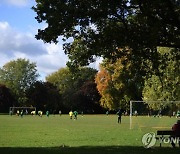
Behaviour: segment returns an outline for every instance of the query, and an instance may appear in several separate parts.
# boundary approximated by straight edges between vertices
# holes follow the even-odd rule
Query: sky
[[[66,62],[68,61],[68,57],[63,53],[62,43],[61,39],[57,45],[53,44],[46,44],[41,40],[36,40],[35,35],[38,29],[46,27],[46,24],[40,24],[35,20],[36,15],[34,11],[30,8],[35,5],[35,0],[0,0],[0,67],[1,67],[11,60],[15,60],[18,58],[24,58],[30,60],[30,62],[35,62],[37,67],[38,72],[40,75],[39,79],[45,81],[45,77],[61,68],[66,66]],[[98,69],[98,65],[101,60],[96,60],[98,61],[89,66]]]

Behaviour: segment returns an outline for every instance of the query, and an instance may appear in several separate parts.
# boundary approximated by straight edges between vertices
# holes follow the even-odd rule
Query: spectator
[[[174,132],[172,136],[171,137],[171,144],[174,148],[175,146],[175,142],[174,144],[175,137],[177,140],[180,148],[180,120],[178,120],[177,123],[172,126],[172,131]]]

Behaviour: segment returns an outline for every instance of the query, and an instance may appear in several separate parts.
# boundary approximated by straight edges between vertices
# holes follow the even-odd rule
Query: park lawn
[[[122,117],[122,124],[117,124],[117,115],[84,115],[82,118],[79,114],[78,120],[70,120],[68,115],[62,115],[61,117],[58,115],[50,115],[50,117],[43,116],[42,118],[37,116],[24,116],[23,118],[15,116],[1,115],[0,118],[0,153],[44,153],[112,153],[159,153],[175,153],[180,152],[179,148],[174,149],[168,144],[163,145],[163,148],[159,148],[159,142],[153,148],[149,149],[145,149],[141,141],[143,135],[148,132],[155,132],[159,129],[171,129],[171,126],[176,122],[177,118],[162,117],[164,118],[144,117],[133,117],[133,121],[132,128],[134,129],[129,130],[129,117]]]

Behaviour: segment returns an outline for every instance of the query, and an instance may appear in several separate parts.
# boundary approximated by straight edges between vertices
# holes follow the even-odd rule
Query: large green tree
[[[145,84],[143,91],[143,98],[146,102],[148,100],[155,101],[159,100],[160,101],[179,101],[180,99],[180,74],[180,53],[179,51],[172,48],[159,48],[159,50],[158,50],[161,55],[161,61],[162,61],[159,67],[158,66],[159,74],[158,76],[156,75],[155,74],[146,79]],[[149,103],[150,107],[155,108],[159,108],[158,104],[159,104],[151,102],[153,103]]]
[[[55,85],[59,88],[59,93],[61,94],[63,103],[65,107],[69,110],[71,109],[82,110],[86,111],[91,112],[94,110],[98,111],[97,110],[98,102],[100,98],[98,92],[96,88],[96,84],[94,82],[95,74],[98,72],[95,69],[86,67],[82,68],[78,68],[75,72],[72,72],[67,66],[66,68],[62,68],[57,71],[58,72],[53,73],[46,78],[47,81]]]
[[[71,64],[76,65],[86,65],[90,62],[94,61],[95,56],[100,56],[111,59],[116,59],[126,54],[126,51],[118,52],[118,48],[124,48],[129,47],[132,51],[134,63],[137,66],[147,59],[151,60],[154,64],[152,69],[157,69],[158,65],[157,61],[158,59],[157,46],[180,48],[180,4],[178,0],[36,0],[36,5],[33,9],[37,14],[36,18],[39,23],[46,22],[48,26],[44,29],[39,29],[36,38],[41,39],[45,42],[58,42],[58,37],[63,36],[64,40],[73,37],[75,42],[64,44],[65,53],[69,55]]]
[[[16,59],[18,60],[13,60],[7,63],[1,68],[0,69],[0,83],[4,84],[10,89],[11,89],[15,97],[18,102],[18,105],[25,105],[26,99],[27,101],[25,94],[26,90],[36,81],[38,76],[35,63],[31,63],[29,60],[23,59]]]

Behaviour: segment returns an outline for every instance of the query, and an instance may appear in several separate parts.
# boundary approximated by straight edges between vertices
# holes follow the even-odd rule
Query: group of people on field
[[[175,114],[173,111],[173,116],[178,118],[177,122],[172,126],[172,131],[173,131],[172,135],[169,136],[170,139],[171,137],[171,144],[173,148],[174,146],[175,148],[176,144],[175,142],[177,138],[178,140],[177,139],[179,146],[180,148],[180,118],[179,120],[180,116],[180,110],[178,110]],[[117,120],[118,124],[121,124],[122,113],[124,115],[126,114],[122,111],[124,110],[119,109],[116,113],[117,117]],[[78,112],[76,110],[74,111],[71,110],[69,113],[70,119],[72,119],[77,120]],[[28,111],[27,110],[23,111],[25,110],[17,110],[16,113],[17,116],[19,116],[23,117],[24,114],[28,115]],[[38,111],[37,114],[38,115],[41,117],[42,117],[43,113],[42,111]],[[49,111],[45,111],[47,112],[45,113],[48,118],[50,114],[50,112]],[[36,111],[31,111],[31,115],[36,115]],[[105,113],[108,117],[109,114],[109,111],[105,111],[107,112]],[[60,109],[59,113],[60,117],[62,113]],[[10,113],[11,116],[13,114],[11,110]],[[81,112],[82,117],[83,116],[83,112]],[[136,112],[133,114],[137,116],[135,113],[136,113]]]
[[[174,111],[169,114],[169,117],[173,117],[180,118],[180,110],[179,110],[176,112]],[[161,109],[158,113],[153,116],[154,117],[162,117],[162,111]]]
[[[76,111],[72,111],[72,109],[69,113],[70,119],[73,119],[73,115],[74,116],[74,120],[78,120],[77,119],[78,112]]]
[[[17,110],[16,115],[19,116],[23,117],[24,113],[26,116],[28,113],[27,108],[24,112],[24,110]],[[9,113],[12,117],[13,114],[13,111],[11,109]]]
[[[76,111],[72,111],[72,109],[69,113],[70,119],[73,119],[74,116],[74,120],[78,120],[77,119],[78,112]],[[121,121],[122,113],[123,113],[121,109],[119,109],[117,113],[116,113],[118,117],[118,120],[117,120],[120,125]],[[108,116],[109,115],[109,111],[106,111],[106,115]],[[83,111],[81,114],[83,118]]]

